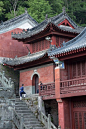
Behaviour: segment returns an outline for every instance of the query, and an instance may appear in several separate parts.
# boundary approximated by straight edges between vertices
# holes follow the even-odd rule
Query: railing
[[[85,92],[86,92],[86,77],[84,77],[82,78],[73,79],[69,80],[61,81],[60,84],[60,93],[63,94],[75,93],[80,92],[78,93]]]
[[[15,97],[14,86],[14,82],[11,81],[11,78],[7,79],[5,76],[5,74],[4,70],[2,74],[0,71],[0,97],[8,98],[13,97]]]
[[[12,79],[10,77],[9,80],[5,77],[5,73],[4,70],[2,74],[0,71],[0,80],[4,87],[12,87],[12,83],[14,83],[10,80]]]
[[[47,129],[57,129],[53,123],[51,122],[51,118],[49,113],[48,116],[48,117],[44,114],[41,112],[40,113],[39,121],[40,119],[41,121],[45,126]],[[59,127],[59,129],[60,129],[60,128]]]
[[[39,85],[39,95],[43,97],[43,99],[55,99],[55,83],[47,83],[49,84],[45,84]]]
[[[24,122],[22,114],[21,117],[18,115],[14,109],[12,109],[13,111],[13,120],[14,126],[18,129],[28,129],[25,125]],[[29,129],[33,129],[34,128],[29,128]]]

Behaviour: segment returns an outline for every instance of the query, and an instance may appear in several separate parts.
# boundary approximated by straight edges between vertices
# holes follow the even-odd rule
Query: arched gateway
[[[33,78],[32,79],[32,86],[35,86],[35,91],[33,92],[38,93],[39,93],[39,92],[38,88],[39,90],[38,86],[39,82],[39,78],[37,74],[34,74]]]

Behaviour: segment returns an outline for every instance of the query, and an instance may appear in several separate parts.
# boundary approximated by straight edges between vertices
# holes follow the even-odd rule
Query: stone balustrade
[[[4,70],[2,74],[0,71],[0,81],[4,87],[9,87],[9,88],[13,86],[13,81],[12,83],[11,78],[7,79],[5,76],[5,72]]]
[[[14,128],[21,129],[29,129],[25,126],[24,122],[22,113],[20,118],[19,116],[14,109],[12,109],[13,111],[13,120]],[[32,129],[31,127],[30,129]]]
[[[48,118],[44,113],[40,112],[39,113],[40,115],[39,120],[44,124],[47,129],[57,129],[53,123],[51,122],[51,118],[50,114],[48,114]]]
[[[5,74],[4,70],[2,74],[0,71],[0,97],[7,98],[11,98],[15,96],[14,91],[14,82],[11,81],[11,78],[7,79],[5,76]]]

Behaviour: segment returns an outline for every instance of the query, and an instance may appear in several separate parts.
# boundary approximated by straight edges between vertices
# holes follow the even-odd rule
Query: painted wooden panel
[[[48,99],[55,99],[55,83],[47,83],[49,84],[45,84],[39,85],[39,95],[43,97],[42,98],[45,100]]]

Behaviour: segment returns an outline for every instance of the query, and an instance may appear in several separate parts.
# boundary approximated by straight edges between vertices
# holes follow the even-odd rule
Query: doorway
[[[72,111],[73,115],[72,113],[73,117],[73,129],[86,129],[86,98],[81,99],[80,101],[79,97],[76,101],[73,101],[73,106],[72,104],[73,113]]]
[[[36,74],[33,76],[32,85],[35,86],[35,94],[39,93],[39,87],[38,86],[39,82],[39,78],[37,74]]]

